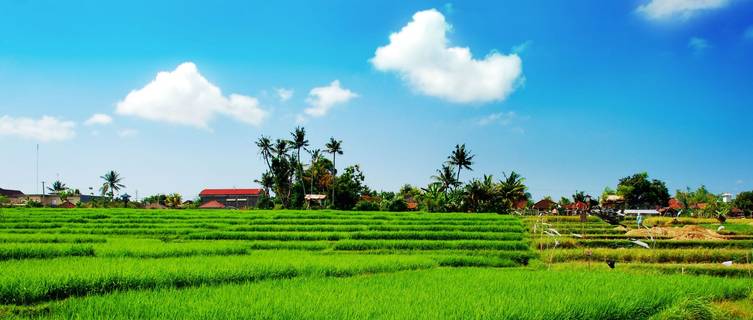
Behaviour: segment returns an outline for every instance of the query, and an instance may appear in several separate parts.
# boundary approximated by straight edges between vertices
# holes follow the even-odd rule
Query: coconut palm
[[[265,193],[268,197],[270,193],[270,189],[273,188],[274,184],[274,179],[273,175],[269,172],[264,172],[261,177],[261,179],[257,179],[253,181],[257,183],[258,183],[264,188],[265,192]]]
[[[49,191],[53,193],[59,193],[68,189],[64,182],[57,180],[53,182],[51,186],[47,188],[48,190]]]
[[[293,138],[290,142],[291,142],[292,146],[297,152],[297,162],[298,166],[297,175],[301,184],[303,190],[303,194],[306,195],[305,184],[303,178],[303,168],[301,158],[301,149],[305,149],[309,145],[309,141],[305,137],[306,135],[305,128],[301,127],[296,127],[294,131],[291,134]]]
[[[460,185],[460,182],[456,179],[456,175],[453,168],[447,165],[443,165],[442,168],[437,170],[437,175],[430,177],[440,184],[440,191],[446,193],[449,189],[454,188]]]
[[[274,149],[271,142],[270,138],[262,135],[255,143],[259,149],[259,153],[265,161],[268,167],[268,170],[271,170],[271,166],[270,159],[272,155]]]
[[[273,151],[276,155],[277,158],[284,158],[288,157],[288,153],[290,146],[288,141],[283,139],[276,139],[273,149]]]
[[[109,194],[110,200],[113,200],[115,192],[126,186],[121,183],[123,179],[120,174],[112,170],[99,178],[103,179],[105,181],[100,190],[103,196]]]
[[[520,201],[528,199],[531,196],[526,192],[527,188],[524,183],[525,179],[519,174],[513,171],[508,175],[503,173],[505,179],[500,182],[500,188],[501,194],[505,202],[512,207]]]
[[[448,158],[448,164],[453,166],[457,166],[457,180],[460,181],[460,173],[463,168],[467,169],[472,171],[473,159],[476,156],[471,154],[470,150],[466,150],[465,144],[460,145],[456,145],[455,149]]]
[[[335,201],[335,192],[337,179],[336,178],[337,171],[336,166],[336,155],[338,154],[342,155],[343,153],[341,143],[342,145],[342,140],[337,140],[332,136],[325,146],[327,150],[325,152],[331,153],[333,158],[333,168],[332,173],[334,181],[332,189],[332,197],[331,202],[334,207]]]
[[[316,148],[318,149],[308,150],[307,150],[309,153],[311,157],[310,173],[311,185],[310,191],[313,195],[314,191],[314,181],[316,180],[316,176],[319,170],[318,169],[318,165],[321,158],[321,149]]]

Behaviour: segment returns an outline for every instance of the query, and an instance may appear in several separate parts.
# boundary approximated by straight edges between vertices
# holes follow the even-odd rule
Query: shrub
[[[355,205],[354,210],[359,211],[378,211],[380,206],[376,203],[369,201],[361,200]]]
[[[28,200],[26,203],[26,207],[29,208],[42,208],[43,206],[41,202],[36,201],[32,200]]]

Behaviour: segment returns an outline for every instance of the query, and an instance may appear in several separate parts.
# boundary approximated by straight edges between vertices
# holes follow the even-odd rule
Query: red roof
[[[572,210],[584,210],[588,208],[588,206],[586,203],[578,201],[578,202],[573,203],[566,205],[565,204],[565,209]]]
[[[220,209],[225,208],[225,205],[215,200],[213,200],[203,204],[198,208],[205,209]]]
[[[683,208],[683,206],[681,202],[674,198],[670,198],[668,204],[670,209],[678,210]]]
[[[258,195],[262,193],[262,189],[203,189],[199,195],[202,196],[210,196],[231,195]]]

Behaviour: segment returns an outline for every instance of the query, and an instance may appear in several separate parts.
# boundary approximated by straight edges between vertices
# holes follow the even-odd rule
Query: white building
[[[722,193],[721,196],[721,198],[724,203],[728,203],[732,202],[733,199],[733,195],[730,193]]]

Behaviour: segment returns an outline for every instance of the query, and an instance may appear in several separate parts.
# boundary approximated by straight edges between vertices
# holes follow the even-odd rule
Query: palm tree
[[[309,141],[305,137],[305,128],[301,127],[296,127],[294,131],[290,133],[294,139],[290,141],[292,145],[297,151],[298,177],[302,186],[304,196],[306,194],[305,185],[303,181],[303,170],[301,158],[301,149],[305,149],[309,145]]]
[[[439,189],[445,193],[450,189],[459,186],[460,182],[456,179],[456,175],[453,168],[447,165],[443,165],[442,168],[437,170],[437,175],[431,177],[442,186]]]
[[[257,179],[253,181],[257,183],[258,183],[264,188],[265,192],[265,193],[268,197],[270,194],[270,189],[273,187],[274,183],[274,179],[273,175],[269,172],[264,172],[261,177],[261,179]]]
[[[511,206],[515,206],[520,200],[528,199],[530,195],[526,192],[527,188],[524,183],[525,179],[519,174],[513,171],[509,175],[503,174],[506,178],[500,182],[500,187],[503,198],[506,203]]]
[[[276,139],[275,144],[272,150],[272,151],[276,153],[276,157],[279,158],[283,158],[288,157],[287,153],[289,150],[289,145],[287,140],[281,139]]]
[[[457,180],[460,181],[460,173],[463,168],[467,169],[472,171],[473,159],[476,155],[472,155],[470,151],[466,151],[465,144],[460,145],[456,145],[455,149],[452,153],[448,158],[448,164],[458,167],[457,176]]]
[[[314,182],[316,178],[316,174],[318,170],[318,162],[320,161],[321,155],[321,149],[316,148],[318,149],[308,150],[306,150],[310,153],[311,157],[310,176],[311,174],[311,186],[310,191],[313,195],[314,191]]]
[[[110,200],[113,200],[115,191],[118,191],[126,186],[121,183],[123,179],[119,174],[113,170],[111,170],[104,175],[99,177],[105,181],[100,190],[104,196],[109,193]]]
[[[52,193],[59,193],[68,189],[66,185],[60,181],[58,180],[57,180],[53,182],[51,186],[46,189]]]
[[[274,150],[270,138],[262,135],[255,143],[258,148],[259,148],[259,152],[262,157],[265,161],[268,167],[268,170],[271,170],[271,166],[270,159]]]
[[[338,154],[342,155],[343,153],[341,143],[342,145],[342,140],[337,140],[332,136],[329,141],[325,146],[328,150],[325,152],[331,153],[333,157],[333,178],[332,197],[331,202],[334,207],[335,201],[335,189],[337,180],[336,179],[337,170],[336,167],[336,155]]]

